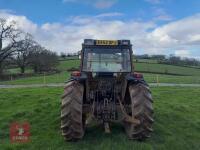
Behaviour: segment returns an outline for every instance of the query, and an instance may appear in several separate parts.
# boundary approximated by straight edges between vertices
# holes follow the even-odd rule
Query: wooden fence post
[[[43,83],[46,84],[46,78],[45,73],[44,71]]]
[[[159,80],[158,73],[156,77],[157,86],[159,86]]]

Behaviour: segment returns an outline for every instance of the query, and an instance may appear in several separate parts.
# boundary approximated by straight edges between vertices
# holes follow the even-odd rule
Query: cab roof
[[[89,39],[84,39],[84,41],[83,45],[86,46],[121,46],[119,45],[123,46],[122,45],[126,46],[130,46],[131,44],[130,40],[103,40]]]

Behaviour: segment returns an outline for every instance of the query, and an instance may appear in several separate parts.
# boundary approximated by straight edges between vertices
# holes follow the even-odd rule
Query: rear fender
[[[87,79],[87,75],[85,73],[77,71],[75,71],[71,73],[71,76],[69,80],[65,82],[74,81],[83,82]]]
[[[129,85],[131,83],[132,84],[141,83],[147,85],[148,85],[145,81],[143,75],[141,73],[133,72],[135,73],[131,73],[126,75],[126,79]]]

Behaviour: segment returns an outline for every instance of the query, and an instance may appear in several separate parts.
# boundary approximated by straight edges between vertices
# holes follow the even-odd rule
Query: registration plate
[[[118,45],[118,41],[114,40],[96,40],[96,45]]]

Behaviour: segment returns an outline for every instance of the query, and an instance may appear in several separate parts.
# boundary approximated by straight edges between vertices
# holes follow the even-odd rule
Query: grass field
[[[20,68],[13,68],[6,70],[7,75],[8,74],[11,74],[20,73],[21,69],[20,71]],[[25,71],[25,73],[33,73],[33,70],[29,68],[28,67]]]
[[[112,150],[128,150],[132,149],[143,150],[186,150],[190,149],[195,150],[199,150],[200,146],[200,117],[200,102],[200,88],[175,88],[161,87],[157,88],[152,88],[154,101],[155,115],[154,131],[151,138],[143,142],[132,141],[128,140],[124,133],[122,126],[118,124],[112,124],[112,134],[108,135],[104,133],[102,128],[98,126],[92,126],[87,129],[86,134],[83,140],[76,143],[71,143],[65,142],[60,134],[59,125],[60,127],[60,97],[63,90],[62,88],[46,88],[14,89],[0,89],[0,96],[0,149],[4,150],[8,149],[25,150],[34,150],[39,149],[44,150],[51,149],[62,150],[60,149],[73,150]],[[28,121],[31,125],[31,142],[26,144],[10,144],[9,137],[9,124],[15,121]]]
[[[195,76],[199,76],[200,74],[200,69],[185,67],[177,66],[162,64],[157,64],[141,63],[136,63],[135,66],[135,70],[138,71],[152,72],[168,74],[186,75]]]
[[[170,83],[192,83],[196,84],[200,83],[200,69],[191,68],[168,65],[161,64],[141,63],[135,63],[135,70],[139,72],[157,72],[153,74],[151,73],[144,73],[145,81],[153,83],[157,82],[157,76],[159,82]],[[57,68],[62,71],[60,73],[47,76],[42,75],[38,76],[30,77],[9,81],[0,82],[0,84],[33,84],[54,83],[62,83],[67,80],[70,76],[70,72],[66,71],[71,67],[78,68],[79,66],[79,60],[70,60],[66,61],[60,61],[60,63]],[[168,75],[163,73],[176,74],[180,74],[178,75]]]
[[[200,74],[200,69],[196,68],[188,67],[175,66],[171,65],[161,64],[156,63],[156,60],[147,60],[150,62],[146,62],[147,61],[146,59],[145,63],[143,61],[141,58],[141,62],[143,62],[143,63],[138,63],[134,62],[135,70],[138,71],[145,72],[149,72],[165,74],[171,74],[182,75],[199,76]],[[77,59],[73,59],[75,60],[70,60],[60,61],[59,65],[56,67],[61,71],[65,71],[70,68],[73,67],[78,68],[80,64],[80,61]],[[9,72],[12,73],[19,73],[20,71],[19,67],[14,69],[9,69]],[[26,70],[27,73],[31,72],[33,72],[29,69]]]
[[[154,59],[137,59],[137,62],[146,63],[158,63],[158,60]],[[136,62],[136,59],[134,57],[134,62]]]
[[[0,82],[0,84],[14,84],[12,85],[21,84],[42,84],[47,83],[45,84],[52,83],[63,83],[69,79],[70,75],[70,73],[66,71],[64,71],[62,72],[57,74],[46,76],[37,76],[20,79],[10,81],[6,81]],[[182,83],[189,84],[191,83],[196,84],[200,84],[200,77],[198,76],[176,76],[172,75],[154,74],[145,73],[143,74],[145,79],[148,83],[156,83],[157,81],[157,75],[158,77],[158,81],[161,83]]]

